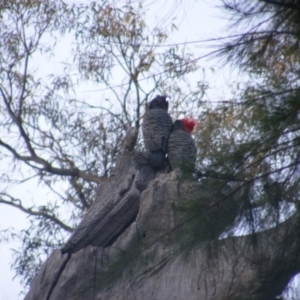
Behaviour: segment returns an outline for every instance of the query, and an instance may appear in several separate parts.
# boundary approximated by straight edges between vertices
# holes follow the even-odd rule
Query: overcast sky
[[[179,30],[174,32],[167,43],[176,43],[187,42],[211,38],[226,34],[224,31],[224,20],[220,20],[221,11],[213,6],[218,2],[213,0],[199,1],[182,1],[174,0],[168,2],[168,5],[172,5],[172,9],[164,4],[149,0],[145,2],[150,10],[148,18],[145,22],[163,22],[170,21],[169,14],[172,13],[178,17],[173,21],[177,26]],[[18,247],[18,243],[12,243],[8,244],[0,244],[0,255],[1,259],[0,278],[0,300],[14,300],[23,299],[23,296],[18,296],[22,289],[18,277],[13,280],[14,273],[10,270],[10,266],[13,260],[11,249]],[[0,216],[0,231],[9,227],[17,229],[26,228],[28,223],[24,214],[8,206],[1,205]],[[19,197],[23,199],[27,195],[27,201],[30,202],[33,197],[43,197],[40,191],[36,191],[36,196],[32,195],[32,191],[33,187],[26,186],[25,188],[19,189],[15,192],[20,194]],[[214,84],[218,86],[219,92],[223,89],[222,82],[224,82],[224,76],[215,73]],[[203,44],[194,45],[189,47],[195,50],[195,55],[199,56],[209,50],[203,48]],[[206,63],[201,61],[201,66],[205,66]],[[39,64],[43,64],[42,59]]]

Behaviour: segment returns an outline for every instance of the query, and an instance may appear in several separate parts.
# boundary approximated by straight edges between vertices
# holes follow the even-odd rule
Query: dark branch
[[[0,140],[0,145],[7,149],[8,151],[12,153],[15,158],[26,163],[33,162],[43,166],[42,168],[37,168],[41,171],[45,171],[52,174],[57,175],[66,176],[79,177],[83,179],[91,182],[102,183],[105,181],[105,177],[101,177],[91,174],[87,173],[76,168],[72,169],[59,168],[53,167],[50,163],[43,159],[35,155],[31,156],[23,156],[21,155],[17,152],[9,145]],[[29,164],[31,167],[35,167],[33,165]]]
[[[89,208],[90,206],[88,202],[83,191],[83,186],[77,183],[76,177],[72,177],[70,181],[70,182],[72,186],[76,192],[80,200],[80,201],[85,209]]]
[[[23,77],[24,78],[23,81],[22,85],[21,92],[19,99],[19,108],[18,115],[17,117],[21,120],[22,111],[24,99],[24,95],[26,87],[27,79],[27,73],[29,57],[30,53],[28,51],[26,54],[24,70]]]
[[[298,3],[298,5],[293,3],[288,3],[276,1],[270,0],[263,0],[261,1],[269,4],[274,4],[279,6],[283,6],[291,9],[298,9],[299,11],[300,7]]]
[[[0,199],[0,203],[6,204],[14,207],[17,208],[26,213],[33,216],[39,216],[44,218],[50,220],[61,227],[63,229],[69,232],[73,232],[73,228],[70,227],[58,219],[54,216],[46,212],[41,210],[39,211],[35,211],[30,208],[26,208],[23,206],[22,205],[20,200],[19,199],[15,199],[12,197],[6,194],[0,193],[1,196],[5,196],[10,198],[10,200],[5,200],[1,198]]]
[[[31,145],[30,140],[24,129],[22,125],[22,121],[20,116],[15,115],[15,114],[12,109],[10,103],[6,97],[2,89],[0,89],[2,96],[4,102],[9,114],[16,125],[17,126],[21,136],[24,140],[28,150],[32,156],[36,156],[36,154],[34,150]]]

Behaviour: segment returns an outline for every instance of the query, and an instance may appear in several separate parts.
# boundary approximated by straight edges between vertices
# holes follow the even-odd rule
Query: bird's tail
[[[166,157],[165,159],[166,153],[162,150],[156,150],[158,151],[154,151],[148,152],[148,158],[151,165],[156,169],[160,170],[164,169],[164,168],[166,164]]]

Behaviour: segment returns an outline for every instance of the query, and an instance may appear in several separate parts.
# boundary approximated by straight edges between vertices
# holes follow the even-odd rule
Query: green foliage
[[[299,5],[294,3],[266,1],[231,1],[223,1],[224,8],[232,14],[231,24],[233,30],[241,30],[245,32],[236,34],[226,40],[221,39],[219,57],[237,67],[250,79],[234,91],[233,99],[212,107],[207,105],[201,117],[201,129],[196,134],[199,158],[197,167],[202,181],[211,193],[219,197],[219,203],[232,209],[219,214],[220,226],[219,237],[230,234],[242,234],[253,233],[273,227],[289,217],[298,208],[299,196],[300,111],[299,78],[299,55],[296,49],[299,42]],[[215,225],[207,209],[204,210],[199,201],[195,200],[190,208],[196,216],[193,220],[196,230],[190,229],[194,234],[196,244],[198,235],[200,240],[206,238],[203,234],[213,237]],[[222,197],[218,194],[223,190],[228,190]],[[240,204],[234,207],[236,201]]]

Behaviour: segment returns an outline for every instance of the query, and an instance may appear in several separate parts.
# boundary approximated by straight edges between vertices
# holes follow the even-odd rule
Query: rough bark
[[[102,185],[96,200],[72,235],[65,245],[61,249],[62,253],[73,253],[90,245],[102,247],[110,246],[116,238],[129,224],[137,216],[139,205],[140,195],[147,185],[149,181],[153,179],[156,174],[148,163],[147,159],[142,152],[134,152],[134,148],[138,134],[136,130],[132,128],[128,132],[124,142],[124,146],[122,150],[113,173],[108,179],[106,183]]]
[[[251,242],[255,236],[233,237],[221,240],[204,241],[187,252],[184,246],[189,237],[189,221],[197,216],[186,215],[179,209],[174,209],[193,199],[197,199],[203,206],[205,214],[210,214],[216,222],[224,216],[227,209],[234,209],[236,205],[214,199],[209,191],[199,182],[178,179],[176,173],[155,173],[149,165],[142,153],[138,153],[133,150],[136,137],[132,131],[132,143],[128,142],[119,158],[114,174],[102,187],[99,196],[75,232],[61,250],[54,251],[44,264],[34,280],[25,300],[45,299],[50,300],[68,299],[72,300],[97,299],[155,299],[159,300],[170,299],[212,299],[216,300],[231,299],[272,299],[283,290],[290,278],[300,270],[300,261],[299,218],[298,213],[275,228],[256,234],[255,243]]]

